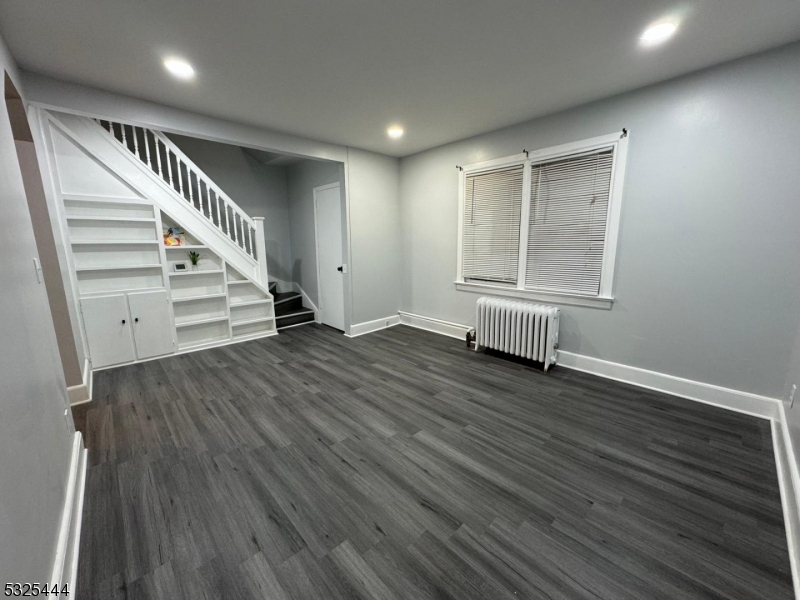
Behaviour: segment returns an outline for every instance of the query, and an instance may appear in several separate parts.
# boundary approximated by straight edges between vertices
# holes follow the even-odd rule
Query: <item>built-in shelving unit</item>
[[[229,269],[227,273],[227,282],[231,316],[231,328],[233,339],[245,339],[276,331],[274,307],[272,298],[266,294],[255,285],[233,269]]]
[[[130,294],[147,291],[167,290],[170,320],[174,325],[176,352],[211,347],[231,341],[258,338],[276,331],[272,298],[258,286],[233,269],[214,251],[187,232],[181,246],[167,246],[163,243],[162,228],[179,227],[166,214],[144,201],[82,197],[64,197],[65,219],[70,241],[74,273],[81,297],[92,297],[115,293]],[[190,251],[201,254],[198,269],[193,271],[188,255]],[[186,270],[176,270],[177,263],[183,263]]]
[[[144,291],[164,288],[163,268],[158,243],[157,217],[152,206],[140,202],[109,198],[65,197],[64,209],[72,253],[72,259],[79,293],[83,297],[115,292]]]

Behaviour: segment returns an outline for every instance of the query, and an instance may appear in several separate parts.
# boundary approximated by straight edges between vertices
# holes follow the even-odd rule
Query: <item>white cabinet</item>
[[[175,335],[170,312],[170,306],[166,290],[113,295],[84,298],[80,301],[93,369],[174,353],[175,348],[174,343]]]
[[[128,314],[126,298],[124,294],[85,298],[81,300],[81,308],[92,364],[92,368],[96,369],[105,366],[129,362],[135,359],[131,320]]]
[[[170,316],[168,296],[166,290],[132,293],[128,294],[128,302],[133,323],[133,328],[137,358],[141,360],[174,352],[174,329]]]

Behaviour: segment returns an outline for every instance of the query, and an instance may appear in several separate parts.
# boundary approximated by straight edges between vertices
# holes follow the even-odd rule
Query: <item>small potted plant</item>
[[[192,267],[192,271],[199,271],[199,262],[202,256],[199,252],[193,251],[189,251],[188,254]]]

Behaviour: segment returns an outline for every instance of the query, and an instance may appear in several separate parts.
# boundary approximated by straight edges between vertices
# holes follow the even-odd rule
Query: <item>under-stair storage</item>
[[[71,276],[80,301],[82,326],[87,337],[92,368],[118,365],[184,351],[276,334],[273,297],[266,287],[267,276],[262,219],[251,219],[161,133],[148,131],[152,151],[157,137],[162,161],[145,146],[141,128],[138,147],[131,126],[102,127],[89,118],[41,111],[45,142],[49,155],[64,237],[68,245]]]
[[[208,319],[190,324],[184,324],[177,328],[179,350],[187,350],[213,346],[230,340],[230,327],[228,317],[226,316],[221,318]]]
[[[95,368],[141,360],[172,353],[175,349],[173,330],[170,317],[168,296],[164,289],[150,292],[89,297],[81,300],[81,311],[83,315],[84,325],[90,348],[93,366]]]

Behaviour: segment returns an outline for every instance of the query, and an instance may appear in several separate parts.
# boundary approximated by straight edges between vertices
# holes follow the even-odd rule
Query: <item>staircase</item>
[[[272,282],[269,289],[274,298],[274,306],[277,330],[316,321],[315,320],[314,310],[304,307],[301,294],[293,292],[283,293],[277,292],[277,285]]]
[[[44,138],[59,205],[63,231],[68,244],[68,260],[74,289],[79,296],[82,326],[88,338],[93,369],[139,361],[159,356],[273,335],[280,326],[307,316],[295,298],[282,295],[281,320],[277,315],[274,292],[268,282],[263,218],[251,218],[161,132],[121,123],[41,110]],[[167,245],[164,231],[183,231],[181,245]],[[189,264],[188,251],[199,252],[202,256],[196,268]]]

